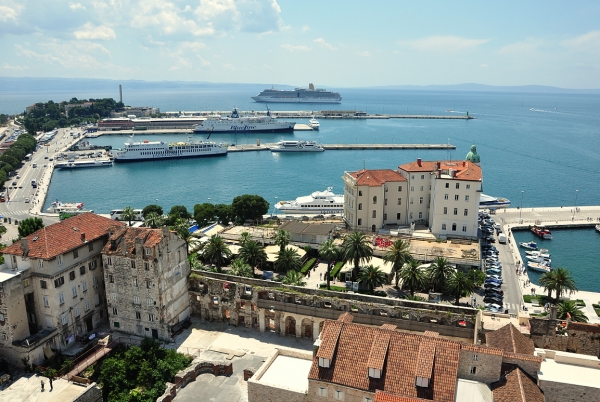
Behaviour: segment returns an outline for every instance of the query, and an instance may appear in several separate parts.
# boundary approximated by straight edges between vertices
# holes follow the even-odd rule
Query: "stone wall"
[[[312,402],[335,401],[335,391],[343,391],[343,401],[348,402],[364,402],[366,397],[371,399],[373,402],[375,399],[375,393],[373,393],[362,390],[342,386],[325,382],[309,380],[309,387],[305,401],[308,402]],[[319,392],[319,388],[327,388],[327,396],[320,396]]]
[[[573,322],[569,323],[565,330],[557,332],[557,327],[560,327],[561,320],[548,320],[532,319],[529,321],[531,327],[530,336],[533,341],[536,348],[550,349],[555,350],[583,354],[600,357],[600,326],[596,324],[586,324]]]
[[[538,378],[538,373],[540,370],[543,359],[542,357],[523,355],[505,352],[502,359],[502,363],[509,364],[514,364],[518,366],[529,375],[533,378]]]
[[[591,402],[600,402],[600,393],[596,387],[587,387],[579,385],[546,381],[540,380],[538,385],[544,393],[546,402],[578,402],[582,401]]]
[[[480,351],[475,352],[470,350],[461,349],[459,359],[457,378],[482,382],[488,384],[499,380],[501,373],[501,367],[503,359],[501,355],[481,353]],[[475,373],[472,373],[472,368],[475,368]]]
[[[166,383],[167,387],[164,394],[161,397],[157,398],[157,402],[170,402],[175,399],[178,389],[185,386],[190,382],[195,381],[198,375],[206,373],[211,373],[216,376],[219,375],[229,376],[233,374],[233,370],[232,363],[214,362],[203,360],[199,358],[192,361],[190,366],[185,369],[178,372],[174,378],[174,383]]]
[[[70,400],[65,400],[65,402],[103,402],[102,392],[100,388],[98,388],[96,383],[92,383],[87,386],[85,391],[81,394],[75,398]]]
[[[248,402],[279,402],[283,401],[288,402],[305,402],[305,398],[306,396],[304,392],[300,393],[295,391],[269,386],[258,382],[254,382],[250,380],[247,384],[248,394]]]

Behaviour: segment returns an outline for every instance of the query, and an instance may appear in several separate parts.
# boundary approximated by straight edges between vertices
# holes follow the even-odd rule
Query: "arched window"
[[[373,210],[372,213],[372,218],[376,218],[376,210]]]
[[[358,206],[358,210],[362,210],[362,203],[359,203]]]
[[[373,196],[373,204],[377,204],[377,196]]]

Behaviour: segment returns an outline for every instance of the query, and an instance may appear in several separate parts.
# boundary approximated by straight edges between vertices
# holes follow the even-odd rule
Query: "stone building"
[[[166,340],[170,339],[177,326],[189,317],[190,313],[187,280],[190,270],[186,249],[186,243],[174,233],[165,227],[161,229],[121,227],[109,231],[109,239],[102,251],[109,320],[111,329],[127,333]]]
[[[5,267],[0,273],[0,344],[3,356],[14,362],[24,357],[34,364],[41,364],[45,356],[51,355],[51,349],[60,350],[67,348],[76,341],[76,337],[92,331],[105,320],[106,303],[103,284],[101,251],[108,237],[107,232],[109,228],[120,227],[121,223],[87,212],[39,230],[4,249]]]

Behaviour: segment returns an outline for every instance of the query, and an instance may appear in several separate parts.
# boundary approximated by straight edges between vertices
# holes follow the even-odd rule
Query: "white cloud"
[[[310,29],[307,25],[303,25],[305,26],[302,26],[301,31],[302,32],[304,33],[305,32],[309,31]]]
[[[526,40],[506,45],[499,49],[498,52],[503,55],[529,55],[534,52],[538,51],[540,47],[545,46],[543,42],[533,38],[528,38]]]
[[[94,26],[90,23],[86,23],[80,30],[74,32],[74,34],[77,39],[90,40],[98,39],[103,40],[112,40],[116,38],[116,35],[114,30],[110,28],[103,25],[98,26]]]
[[[9,7],[5,5],[0,5],[0,21],[7,22],[5,21],[12,20],[16,20],[19,13],[19,11],[16,7],[14,8]]]
[[[488,64],[484,64],[486,63],[482,64],[479,66],[483,68],[488,68],[489,67]]]
[[[370,52],[366,50],[362,51],[356,51],[355,54],[361,57],[370,57],[372,56]]]
[[[314,40],[313,41],[313,42],[318,44],[322,47],[332,50],[337,50],[337,48],[327,42],[322,38],[318,38]]]
[[[47,51],[46,53],[40,53],[16,44],[17,54],[25,56],[39,61],[44,63],[58,65],[67,69],[79,70],[82,68],[92,68],[99,67],[103,64],[97,60],[96,56],[109,56],[110,52],[103,46],[94,42],[82,41],[60,41],[52,39],[45,42],[38,43],[40,47]]]
[[[399,45],[413,48],[417,50],[433,51],[438,52],[456,52],[474,48],[487,43],[490,39],[471,39],[455,36],[433,36],[407,41],[398,41]]]
[[[284,44],[280,46],[290,52],[306,51],[310,51],[311,49],[310,47],[303,45],[298,45]]]
[[[591,31],[587,33],[574,38],[568,39],[561,42],[562,46],[570,50],[574,50],[593,51],[597,53],[600,49],[600,31],[596,30],[597,31]]]
[[[80,3],[69,3],[69,8],[72,10],[87,10],[85,9],[87,8]]]
[[[29,69],[31,67],[27,66],[22,66],[10,65],[7,63],[2,63],[4,64],[0,65],[0,70],[8,71],[13,72],[22,72]]]

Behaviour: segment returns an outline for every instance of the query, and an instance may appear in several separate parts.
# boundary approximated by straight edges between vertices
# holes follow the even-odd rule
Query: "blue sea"
[[[197,202],[230,203],[235,196],[247,193],[261,195],[273,205],[279,200],[289,200],[333,185],[335,192],[343,192],[342,176],[345,171],[390,168],[415,160],[463,159],[474,143],[481,158],[485,194],[510,198],[515,206],[525,207],[574,206],[577,189],[577,205],[600,205],[600,189],[595,178],[600,165],[600,95],[590,94],[372,89],[340,89],[344,101],[339,105],[271,105],[275,110],[361,110],[373,114],[395,113],[475,116],[475,120],[321,120],[321,131],[286,134],[213,134],[211,140],[230,143],[274,142],[283,139],[315,140],[324,143],[449,143],[456,146],[456,151],[434,150],[329,151],[311,154],[276,154],[268,152],[231,153],[224,157],[124,164],[108,168],[56,171],[53,176],[46,204],[56,199],[66,202],[84,202],[86,207],[100,213],[127,206],[138,208],[156,202],[168,211],[172,205],[185,205],[190,211]],[[127,105],[160,107],[161,111],[230,110],[235,106],[242,110],[265,110],[265,105],[253,102],[250,97],[258,93],[245,87],[213,86],[208,89],[151,90],[147,89],[129,90],[124,93],[124,101]],[[559,232],[552,241],[552,259],[576,273],[577,285],[582,290],[600,291],[600,271],[595,258],[600,250],[600,236],[588,229]],[[55,93],[0,94],[0,108],[13,108],[4,112],[13,113],[36,101],[63,101],[72,97],[85,98],[118,97],[118,93],[81,91]],[[122,135],[110,135],[91,140],[95,144],[122,147],[127,137]],[[181,140],[183,135],[151,135],[140,133],[135,138],[164,141]],[[582,250],[572,251],[582,244],[587,245]],[[207,136],[193,135],[194,139],[205,139]]]

